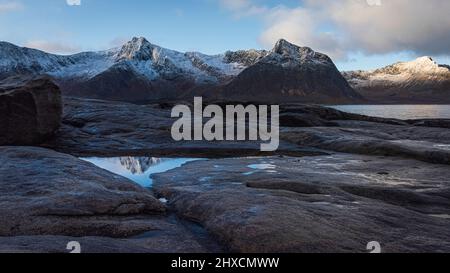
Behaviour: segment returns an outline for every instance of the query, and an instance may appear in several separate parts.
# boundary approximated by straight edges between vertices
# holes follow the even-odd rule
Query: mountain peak
[[[426,66],[438,66],[438,64],[434,61],[432,57],[426,56],[422,56],[424,57],[420,57],[408,63],[410,63],[410,64]]]
[[[284,39],[281,39],[277,41],[273,49],[273,52],[282,55],[295,55],[299,53],[300,47],[292,43],[291,43]]]
[[[328,65],[333,64],[331,60],[327,55],[317,52],[312,49],[308,47],[301,47],[294,44],[284,39],[277,40],[277,42],[271,52],[275,57],[277,59],[281,58],[285,60],[281,62],[285,65],[295,65],[295,66],[307,63],[312,63],[324,65]]]
[[[141,36],[142,37],[133,37],[128,43],[134,44],[140,46],[147,44],[151,44],[146,38]]]
[[[275,43],[275,47],[277,47],[279,45],[294,45],[285,39],[282,38],[280,39]]]
[[[120,51],[116,57],[120,60],[150,60],[152,57],[152,53],[155,46],[149,42],[146,38],[142,37],[134,37],[129,41],[123,45]]]
[[[421,57],[409,62],[400,63],[397,65],[399,68],[407,70],[412,72],[429,73],[448,73],[448,69],[439,65],[436,61],[434,61],[432,57],[426,56],[422,57]]]

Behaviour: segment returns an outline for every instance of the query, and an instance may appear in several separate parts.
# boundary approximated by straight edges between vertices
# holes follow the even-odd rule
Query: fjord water
[[[167,158],[145,157],[123,157],[103,158],[92,157],[88,158],[80,158],[83,160],[92,163],[97,166],[113,173],[127,178],[146,188],[152,187],[153,182],[151,178],[152,174],[162,173],[180,167],[189,162],[200,160],[195,158]]]
[[[335,105],[330,107],[342,111],[352,113],[384,118],[407,119],[450,119],[450,105]]]

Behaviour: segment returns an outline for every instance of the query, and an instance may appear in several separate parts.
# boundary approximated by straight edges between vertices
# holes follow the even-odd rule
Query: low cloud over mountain
[[[431,0],[427,1],[417,0],[381,0],[377,2],[365,0],[337,0],[333,1],[321,0],[306,0],[296,6],[290,7],[283,5],[273,7],[265,6],[262,1],[240,0],[232,0],[222,5],[239,17],[246,16],[256,16],[265,22],[265,27],[260,36],[261,43],[268,47],[281,37],[285,38],[299,45],[308,45],[333,57],[342,59],[347,57],[350,52],[362,52],[368,54],[383,54],[404,51],[410,51],[418,55],[449,55],[450,41],[450,17],[447,13],[450,9],[450,1],[444,0]]]

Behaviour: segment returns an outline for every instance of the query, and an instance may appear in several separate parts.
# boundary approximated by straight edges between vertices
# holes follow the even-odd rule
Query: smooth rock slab
[[[339,127],[321,127],[299,128],[283,128],[280,134],[282,140],[298,145],[317,148],[331,151],[360,154],[375,155],[397,156],[416,159],[431,163],[450,164],[450,130],[446,128],[436,128],[405,125],[400,126],[388,124],[363,121],[347,121],[338,120]]]
[[[371,241],[381,242],[383,252],[450,252],[450,221],[441,215],[450,215],[450,167],[446,165],[436,165],[393,157],[383,157],[337,154],[332,156],[322,156],[298,158],[284,157],[225,159],[193,162],[163,174],[154,175],[154,187],[157,193],[169,200],[169,205],[175,209],[179,215],[200,223],[234,252],[366,252],[367,243]]]
[[[164,214],[166,207],[153,197],[152,193],[129,180],[101,169],[91,164],[70,156],[42,148],[26,147],[0,147],[0,214],[2,221],[0,227],[0,236],[37,235],[104,236],[120,237],[127,236],[159,228],[160,224],[147,216]]]
[[[67,244],[73,241],[81,243],[81,253],[196,253],[221,252],[224,250],[209,238],[203,234],[199,233],[172,219],[172,216],[153,220],[158,225],[158,229],[146,232],[142,234],[128,238],[113,238],[101,236],[77,237],[43,235],[45,236],[26,236],[0,237],[0,253],[70,253],[67,249]]]

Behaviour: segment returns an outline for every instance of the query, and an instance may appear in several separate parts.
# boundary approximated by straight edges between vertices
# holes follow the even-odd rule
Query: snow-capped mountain
[[[266,98],[268,93],[272,99],[293,100],[298,99],[302,101],[311,99],[311,102],[324,102],[329,99],[350,100],[358,97],[339,73],[330,58],[309,48],[296,46],[281,39],[271,51],[261,50],[248,50],[232,51],[216,55],[207,55],[197,52],[189,52],[183,53],[158,46],[141,37],[133,39],[120,47],[98,52],[87,52],[66,56],[56,55],[33,49],[19,47],[5,42],[0,42],[0,81],[11,77],[40,75],[45,74],[51,76],[60,86],[65,95],[89,97],[93,98],[130,101],[143,101],[185,98],[197,93],[212,98],[239,98],[243,94],[250,98]]]
[[[439,65],[430,57],[422,57],[410,62],[401,62],[371,71],[357,71],[343,72],[344,76],[352,86],[355,89],[368,99],[378,102],[389,103],[450,103],[450,67],[446,65]]]
[[[142,37],[134,38],[121,47],[99,52],[88,52],[67,56],[49,54],[38,50],[18,47],[12,44],[4,42],[0,42],[0,79],[17,73],[46,74],[62,79],[75,78],[89,79],[114,67],[123,67],[132,68],[138,73],[151,80],[162,78],[172,78],[181,74],[192,77],[198,82],[217,81],[218,77],[236,75],[246,67],[238,62],[226,62],[225,54],[221,55],[210,56],[195,52],[183,53],[163,48],[152,44]]]
[[[223,98],[234,98],[238,100],[259,101],[276,101],[285,102],[289,101],[304,102],[327,103],[341,103],[356,102],[362,100],[361,96],[354,91],[340,73],[330,58],[326,55],[315,51],[307,47],[300,47],[281,39],[270,52],[266,52],[254,64],[250,66],[241,73],[232,81],[224,87]]]

